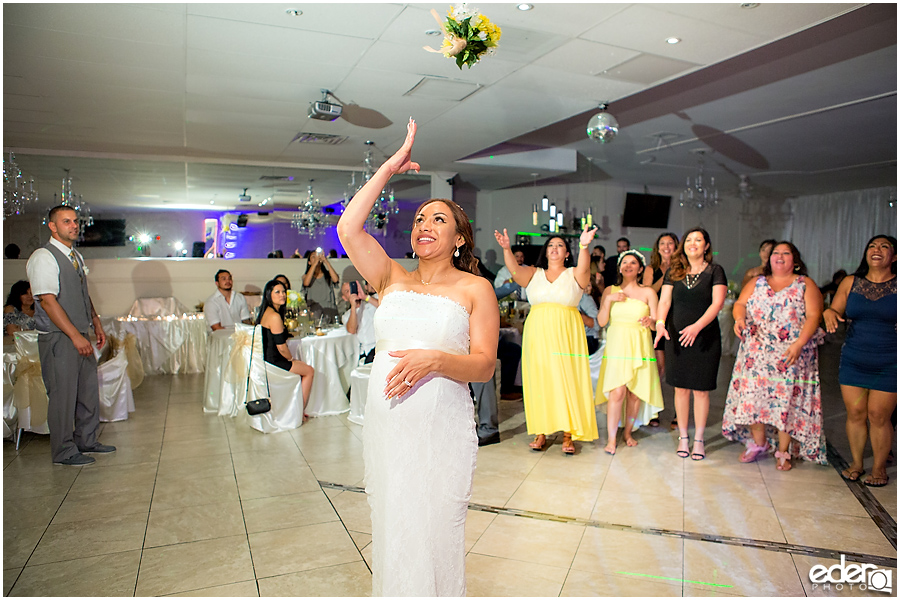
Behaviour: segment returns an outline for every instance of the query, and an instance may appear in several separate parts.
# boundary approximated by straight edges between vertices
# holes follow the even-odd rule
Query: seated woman
[[[287,333],[284,327],[285,304],[287,295],[285,286],[280,280],[271,280],[265,285],[260,311],[261,316],[259,322],[261,328],[264,360],[268,363],[301,376],[301,382],[303,393],[303,404],[304,412],[308,404],[314,376],[314,369],[301,360],[293,360],[287,345]],[[309,417],[304,413],[304,422]]]
[[[34,300],[31,291],[30,282],[21,279],[12,285],[4,307],[3,322],[5,335],[12,335],[17,331],[31,330],[35,329],[34,310]]]

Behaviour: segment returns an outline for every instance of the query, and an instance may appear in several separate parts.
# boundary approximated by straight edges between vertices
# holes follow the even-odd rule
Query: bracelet
[[[661,324],[664,326],[665,325],[665,321],[661,320],[657,320],[655,323],[657,326]]]
[[[589,247],[585,245],[583,245],[580,241],[579,243],[579,247],[581,250],[586,249]]]
[[[369,302],[370,298],[370,295],[367,295],[364,299],[365,302]]]

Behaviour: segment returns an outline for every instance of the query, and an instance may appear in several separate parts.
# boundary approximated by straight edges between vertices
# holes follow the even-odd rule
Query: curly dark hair
[[[892,246],[896,256],[897,241],[895,237],[888,235],[875,235],[866,243],[862,258],[859,266],[853,275],[857,277],[864,277],[868,274],[869,268],[866,257],[868,246],[873,243],[877,239],[886,239]],[[895,260],[891,265],[890,269],[892,274],[897,274],[897,263]]]
[[[690,234],[696,232],[701,233],[708,247],[704,255],[704,259],[709,265],[713,264],[713,254],[710,235],[703,227],[694,227],[687,231],[678,245],[676,252],[672,255],[669,275],[670,281],[678,281],[684,279],[690,269],[690,265],[687,257],[684,251],[684,245],[685,241]]]
[[[19,280],[13,284],[11,288],[5,304],[5,306],[14,306],[17,310],[22,311],[22,305],[21,296],[27,293],[30,288],[30,283],[26,280]]]
[[[799,275],[807,276],[808,274],[807,268],[801,257],[801,254],[794,244],[789,241],[785,240],[776,243],[773,247],[769,259],[763,269],[763,274],[767,277],[772,275],[771,262],[771,255],[778,246],[783,245],[788,246],[792,254],[794,266],[793,273]]]
[[[427,205],[439,201],[447,206],[454,219],[457,233],[463,237],[464,244],[458,248],[459,257],[451,256],[451,262],[456,269],[476,275],[480,275],[477,258],[473,255],[474,245],[474,236],[471,224],[467,215],[459,205],[449,199],[433,198],[425,201],[415,211],[416,218]],[[413,229],[416,225],[414,220]]]
[[[574,260],[572,257],[568,241],[560,236],[551,236],[542,247],[535,265],[537,268],[546,270],[549,266],[547,255],[547,250],[549,243],[555,239],[561,240],[565,245],[567,256],[564,263],[564,267],[568,268],[574,265]]]

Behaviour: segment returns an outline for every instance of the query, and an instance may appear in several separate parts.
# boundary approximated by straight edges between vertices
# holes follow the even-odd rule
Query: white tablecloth
[[[322,416],[340,414],[348,411],[350,407],[347,392],[350,386],[351,374],[358,361],[358,343],[355,335],[349,334],[343,327],[330,331],[326,336],[307,336],[301,339],[291,338],[287,343],[292,355],[296,358],[300,358],[315,369],[315,376],[308,406],[306,412],[311,416]]]
[[[234,343],[231,337],[235,332],[234,328],[223,328],[210,333],[208,339],[208,350],[204,390],[203,407],[204,412],[211,413],[219,413],[222,390],[223,377]],[[228,414],[233,411],[229,407]]]
[[[3,438],[12,436],[13,425],[17,412],[14,403],[14,399],[13,386],[15,382],[15,374],[17,363],[17,357],[14,347],[8,348],[4,346],[3,361]]]
[[[115,336],[118,340],[124,342],[125,336],[129,333],[136,335],[138,348],[146,374],[163,374],[200,373],[204,372],[207,358],[207,340],[208,328],[203,315],[192,315],[192,318],[125,320],[128,318],[102,318],[101,322],[107,334]]]

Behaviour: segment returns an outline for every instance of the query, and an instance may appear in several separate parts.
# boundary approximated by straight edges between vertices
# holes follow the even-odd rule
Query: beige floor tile
[[[49,435],[28,434],[27,432],[22,435],[28,438],[27,442],[23,440],[22,444],[19,451],[19,454],[29,455],[32,454],[43,454],[49,459],[51,458]]]
[[[177,423],[167,424],[164,436],[164,441],[199,440],[218,440],[222,438],[227,439],[227,434],[223,423],[219,419],[206,417],[201,414],[198,423],[189,423],[179,424]]]
[[[476,474],[485,477],[498,477],[513,478],[522,480],[529,474],[542,459],[542,454],[515,448],[504,448],[500,450],[492,450],[496,448],[500,448],[501,444],[480,448],[477,456],[476,467]]]
[[[882,488],[868,488],[871,492],[884,508],[896,521],[898,513],[897,510],[897,502],[898,496],[896,486],[892,483],[887,486]],[[893,482],[893,477],[891,481]]]
[[[604,454],[596,459],[586,460],[587,457],[568,457],[555,453],[544,453],[540,460],[531,470],[525,479],[526,482],[541,482],[563,486],[577,485],[581,487],[600,488],[614,457]],[[577,462],[574,458],[578,458]]]
[[[688,502],[684,506],[684,530],[689,532],[710,533],[721,535],[780,542],[787,542],[774,508],[750,504],[743,505],[737,504],[706,502]]]
[[[543,597],[558,596],[561,590],[567,574],[567,568],[550,566],[479,554],[470,551],[466,558],[467,597]]]
[[[307,467],[298,467],[296,468],[286,468],[279,471],[270,471],[246,473],[238,473],[237,480],[241,499],[246,500],[274,496],[289,495],[320,490],[321,488],[312,471]]]
[[[11,569],[4,569],[3,574],[3,595],[8,596],[13,585],[16,581],[18,577],[22,570],[22,568],[15,568]]]
[[[71,523],[89,519],[98,519],[142,513],[145,515],[149,512],[154,483],[150,483],[123,487],[117,491],[103,491],[95,492],[91,491],[69,492],[53,519],[53,524]]]
[[[600,492],[599,488],[582,487],[571,484],[564,486],[526,480],[520,486],[505,506],[520,509],[556,515],[586,519],[590,516]]]
[[[102,466],[95,464],[84,467],[71,488],[71,493],[97,493],[107,491],[113,492],[123,488],[136,489],[153,483],[156,479],[158,464],[154,462],[143,462],[141,463]]]
[[[602,489],[589,519],[607,523],[626,525],[644,528],[654,528],[669,529],[679,531],[683,529],[684,523],[683,511],[684,503],[682,497],[665,496],[649,494],[623,493],[619,491]]]
[[[338,520],[338,516],[325,494],[320,490],[291,495],[275,496],[242,501],[244,518],[247,532],[254,533],[271,530],[296,527]]]
[[[250,534],[249,541],[257,578],[261,578],[359,561],[359,552],[341,522],[330,522],[314,525]]]
[[[4,444],[4,450],[11,453],[8,456],[4,454],[4,459],[8,460],[5,465],[3,474],[5,480],[9,480],[10,476],[17,475],[34,475],[39,472],[61,471],[61,467],[52,463],[49,455],[32,454],[26,455],[17,454],[12,450],[13,444]]]
[[[356,461],[362,456],[362,443],[358,438],[348,431],[345,435],[347,439],[336,440],[332,443],[321,446],[313,444],[301,445],[300,449],[303,456],[309,463],[319,463],[343,461]]]
[[[255,577],[246,535],[209,540],[145,549],[143,553],[135,596],[148,596],[169,594],[251,580]]]
[[[186,458],[227,454],[231,451],[227,437],[200,440],[178,440],[164,441],[160,457],[161,462],[173,460],[181,460]]]
[[[268,451],[241,451],[233,450],[231,456],[235,473],[239,474],[267,471],[277,471],[288,469],[307,467],[307,463],[298,449],[294,448],[292,451],[286,452],[280,450]]]
[[[369,546],[372,542],[372,535],[370,534],[352,531],[349,531],[351,538],[358,549],[362,550]]]
[[[371,521],[371,510],[365,493],[345,491],[329,498],[340,519],[345,525],[349,531],[353,531],[371,534],[372,530]]]
[[[202,397],[195,391],[187,391],[178,393],[174,392],[169,394],[169,405],[178,404],[190,404],[198,407],[202,407]]]
[[[220,476],[197,479],[169,479],[158,481],[154,490],[151,511],[164,510],[238,500],[237,486],[234,475],[220,475]]]
[[[99,467],[120,466],[152,462],[154,463],[158,462],[162,444],[161,442],[157,442],[145,444],[134,445],[130,442],[116,442],[101,440],[103,443],[107,443],[117,446],[116,452],[104,454],[92,454],[96,461],[92,466]]]
[[[370,543],[363,548],[360,552],[371,572],[373,545]]]
[[[810,499],[815,497],[815,508],[824,514],[868,517],[868,514],[846,485],[838,486],[808,483],[798,483],[781,480],[777,481],[768,480],[766,484],[773,503],[777,511],[784,509],[797,510],[806,510],[810,508]]]
[[[213,415],[203,413],[201,406],[197,406],[182,404],[171,405],[166,417],[165,425],[167,430],[170,428],[199,430],[208,423],[215,422],[219,418]],[[173,408],[189,408],[190,412],[182,414],[178,412],[173,412]],[[191,439],[195,437],[190,435],[187,437],[183,437],[178,439]],[[224,430],[220,436],[224,438]]]
[[[498,515],[488,527],[470,551],[473,553],[557,567],[569,568],[585,530],[584,526],[502,515]]]
[[[585,572],[572,569],[568,573],[560,596],[567,597],[663,597],[682,596],[682,587],[680,581],[663,580],[654,578],[639,578],[613,575],[608,573]]]
[[[703,588],[703,585],[686,583],[690,581],[729,587],[721,587],[719,591],[729,594],[752,596],[804,596],[804,590],[795,566],[789,554],[753,548],[689,540],[684,540],[684,577],[686,584],[696,588]]]
[[[29,558],[46,530],[46,527],[35,527],[37,528],[19,529],[3,529],[3,568],[6,569],[24,567]]]
[[[790,510],[776,507],[776,512],[785,534],[788,543],[845,551],[861,552],[882,556],[896,556],[896,551],[869,517],[857,517],[822,513],[816,505],[814,510]]]
[[[155,428],[141,428],[128,430],[114,429],[107,427],[100,436],[100,442],[117,446],[117,452],[119,446],[130,445],[159,445],[163,440],[165,429],[161,427]]]
[[[140,550],[80,558],[24,568],[10,595],[19,596],[52,596],[75,597],[98,596],[116,597],[133,596],[141,557]]]
[[[739,594],[728,593],[724,590],[732,591],[733,587],[726,588],[715,586],[706,586],[687,583],[684,586],[682,593],[683,597],[724,597],[728,598],[745,597]]]
[[[467,553],[480,538],[489,525],[490,525],[498,514],[486,512],[478,510],[467,510],[465,534],[465,549]]]
[[[141,548],[147,523],[147,514],[134,514],[114,517],[86,520],[70,523],[50,524],[26,566],[31,566],[92,556],[125,552]]]
[[[365,473],[365,469],[362,457],[360,456],[355,460],[347,460],[323,462],[316,462],[310,461],[309,465],[318,481],[348,485],[360,485],[364,479]]]
[[[481,474],[476,470],[474,477],[471,502],[490,506],[503,507],[522,483],[522,479]]]
[[[837,590],[835,583],[828,587],[823,583],[813,584],[810,580],[809,573],[814,566],[819,565],[829,568],[836,564],[840,564],[840,560],[828,559],[796,554],[791,554],[798,571],[807,597],[833,597],[837,596],[858,597],[886,597],[885,592],[876,590],[862,589],[855,583],[851,589],[850,584],[844,584],[841,590]],[[891,573],[891,581],[894,595],[896,595],[897,575],[897,568],[877,566],[873,570],[885,569]],[[861,563],[846,561],[846,565],[861,565]]]
[[[743,478],[713,477],[706,474],[700,476],[685,473],[684,482],[686,507],[692,505],[719,505],[738,508],[754,506],[772,507],[773,502],[770,496],[768,487],[758,474]]]
[[[671,578],[666,581],[681,583],[683,562],[682,557],[683,540],[676,538],[618,530],[587,527],[571,566],[575,570],[638,578],[642,580],[650,578]]]
[[[296,442],[291,436],[291,432],[283,432],[268,434],[264,434],[251,428],[247,425],[242,426],[239,420],[238,428],[233,431],[229,431],[229,442],[232,452],[278,452],[286,454],[292,454],[298,450]]]
[[[234,469],[230,455],[226,454],[188,458],[180,460],[173,460],[160,463],[157,477],[157,481],[166,481],[172,479],[178,479],[189,478],[198,479],[210,477],[233,476]]]
[[[4,472],[3,496],[4,501],[28,497],[62,495],[68,492],[82,468],[54,465],[54,469],[50,471],[39,471],[31,473],[24,473],[16,471]],[[47,461],[51,462],[48,454]]]
[[[329,597],[370,597],[372,587],[371,574],[364,561],[359,560],[351,563],[313,569],[300,572],[260,579],[259,583],[260,595],[267,597],[293,597],[301,594],[310,597],[324,596]]]
[[[646,462],[642,459],[637,459],[626,461],[621,461],[616,458],[612,462],[602,485],[603,491],[617,491],[623,493],[633,493],[675,496],[684,496],[684,479],[682,471],[685,467],[677,462],[675,466],[668,466],[663,462],[658,463]]]
[[[150,514],[144,546],[146,548],[232,536],[246,533],[241,503],[236,500],[229,502],[210,504],[200,506],[182,507],[170,510],[154,510]]]
[[[25,499],[19,499],[3,502],[3,529],[19,529],[41,527],[47,528],[66,496],[60,495],[53,496],[42,496]]]
[[[195,597],[258,597],[259,593],[256,580],[251,580],[242,582],[211,587],[173,594],[169,594],[169,596]]]
[[[846,487],[846,483],[835,469],[829,465],[820,465],[804,461],[793,461],[793,468],[786,472],[777,470],[774,460],[768,463],[759,463],[761,475],[768,482],[788,482],[795,485],[813,484],[839,486]]]

